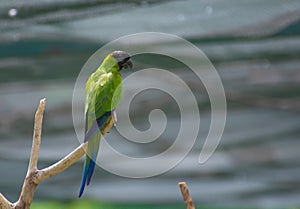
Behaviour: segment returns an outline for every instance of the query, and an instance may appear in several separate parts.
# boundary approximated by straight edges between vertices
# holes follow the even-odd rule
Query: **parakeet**
[[[122,79],[119,71],[125,68],[132,68],[132,63],[130,55],[123,51],[115,51],[107,55],[107,56],[99,67],[88,79],[86,83],[85,114],[85,131],[84,142],[88,141],[86,157],[83,173],[81,185],[79,193],[80,198],[85,188],[85,184],[89,185],[95,166],[95,162],[97,158],[101,136],[101,131],[114,115],[114,111],[120,102],[122,91]]]

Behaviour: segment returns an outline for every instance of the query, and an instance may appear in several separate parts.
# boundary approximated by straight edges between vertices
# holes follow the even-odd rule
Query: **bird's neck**
[[[107,73],[112,72],[110,73],[118,72],[119,70],[119,66],[116,60],[111,58],[110,59],[106,58],[103,62],[99,68],[100,69],[106,72]]]

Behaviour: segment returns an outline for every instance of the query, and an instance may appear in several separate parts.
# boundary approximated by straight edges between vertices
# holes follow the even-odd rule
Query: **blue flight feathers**
[[[97,137],[93,137],[101,130],[102,130],[109,120],[111,116],[111,111],[109,111],[104,113],[101,117],[96,120],[91,128],[87,131],[85,135],[84,142],[89,141],[89,144],[86,157],[85,164],[82,177],[81,185],[79,193],[79,199],[82,195],[85,187],[85,183],[88,186],[90,182],[94,171],[95,165],[95,160],[96,162],[99,146],[100,141]]]

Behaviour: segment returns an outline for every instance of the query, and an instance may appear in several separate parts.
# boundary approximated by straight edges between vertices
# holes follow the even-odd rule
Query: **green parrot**
[[[81,197],[85,187],[85,184],[89,185],[95,166],[95,162],[97,158],[101,136],[101,131],[110,120],[112,116],[115,117],[114,111],[120,102],[122,91],[122,79],[119,71],[125,68],[132,68],[132,63],[130,55],[123,51],[114,51],[105,58],[100,66],[88,79],[86,83],[85,116],[85,131],[84,142],[88,141],[87,151],[79,195]]]

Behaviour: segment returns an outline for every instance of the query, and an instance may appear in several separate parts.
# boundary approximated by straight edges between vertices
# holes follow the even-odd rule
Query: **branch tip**
[[[195,207],[191,197],[187,186],[185,182],[179,182],[179,186],[183,197],[184,203],[185,201],[186,207],[188,209],[195,209]]]
[[[44,98],[40,100],[40,104],[41,104],[45,105],[46,103],[46,98]]]
[[[42,99],[41,99],[35,115],[34,126],[33,140],[30,158],[29,167],[28,171],[31,172],[37,169],[37,164],[40,147],[41,140],[42,124],[43,116],[45,108],[46,103],[46,99],[44,98]]]

